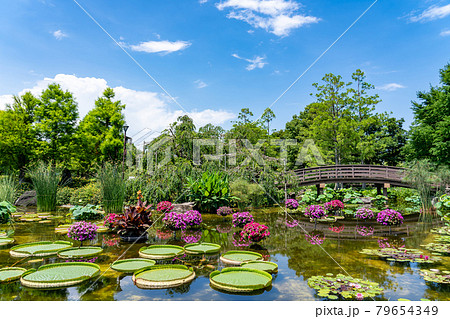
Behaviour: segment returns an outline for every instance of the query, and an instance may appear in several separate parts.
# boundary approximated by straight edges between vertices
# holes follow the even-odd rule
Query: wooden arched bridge
[[[326,184],[340,183],[347,184],[359,183],[376,184],[378,191],[380,193],[383,188],[383,193],[387,195],[387,188],[393,186],[398,187],[411,188],[411,186],[403,180],[405,168],[390,166],[356,164],[354,165],[343,165],[321,166],[294,170],[293,172],[300,186],[317,185],[319,194]]]

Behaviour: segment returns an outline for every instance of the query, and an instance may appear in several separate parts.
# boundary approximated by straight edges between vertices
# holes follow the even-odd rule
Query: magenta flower
[[[171,202],[169,201],[162,201],[157,204],[157,211],[163,213],[168,212],[173,209],[173,206]]]
[[[224,206],[223,207],[219,207],[217,210],[217,214],[220,216],[225,216],[229,215],[233,213],[233,211],[230,207]]]
[[[355,214],[355,218],[362,219],[370,219],[374,218],[374,215],[372,210],[368,208],[363,208],[365,207],[358,209]]]
[[[286,208],[294,210],[298,208],[299,204],[298,204],[297,200],[293,199],[287,199],[285,203]]]
[[[251,222],[244,226],[244,227],[241,233],[241,237],[244,239],[254,243],[258,242],[266,238],[270,235],[270,233],[267,226],[265,225],[254,222]]]
[[[239,213],[235,213],[231,216],[233,217],[232,223],[234,227],[239,227],[237,228],[243,227],[247,224],[253,222],[254,220],[253,216],[248,212],[237,212]]]
[[[305,216],[314,219],[319,219],[324,217],[328,215],[326,213],[322,206],[318,205],[311,205],[307,207],[305,211]]]
[[[394,226],[398,226],[402,224],[404,219],[402,215],[398,212],[394,210],[390,209],[385,209],[387,210],[380,211],[377,216],[377,222],[383,225]]]
[[[98,226],[92,223],[83,221],[80,221],[75,223],[69,227],[67,236],[72,239],[78,241],[82,242],[87,240],[91,240],[95,239],[97,233],[98,227]]]

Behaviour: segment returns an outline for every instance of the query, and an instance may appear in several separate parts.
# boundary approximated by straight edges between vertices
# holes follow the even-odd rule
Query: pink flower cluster
[[[345,227],[343,226],[345,225],[340,225],[342,226],[335,226],[331,227],[330,225],[329,230],[330,230],[335,233],[339,233],[343,231]]]
[[[285,203],[286,208],[291,209],[293,210],[298,208],[299,204],[298,204],[297,200],[293,199],[287,199]]]
[[[166,213],[164,218],[162,219],[166,227],[171,228],[169,229],[179,230],[179,229],[183,230],[197,226],[199,226],[202,222],[202,217],[199,212],[195,210],[191,210],[184,213],[180,213],[172,212]]]
[[[220,216],[225,216],[229,215],[233,213],[233,211],[230,207],[224,206],[223,207],[219,207],[217,210],[217,214]]]
[[[97,235],[98,226],[92,223],[83,221],[80,221],[75,223],[69,227],[67,236],[72,239],[78,241],[82,242],[86,240],[91,240],[95,239],[96,233]]]
[[[104,226],[105,226],[109,228],[113,228],[116,222],[118,215],[114,213],[107,214],[104,220]]]
[[[307,207],[305,211],[305,216],[314,219],[319,219],[328,215],[326,213],[322,206],[318,205],[311,205]]]
[[[270,234],[269,229],[268,231],[268,226],[254,222],[252,222],[246,225],[245,225],[241,233],[241,237],[244,239],[254,243],[259,242],[264,239],[268,237]]]
[[[362,207],[363,208],[359,208],[355,213],[355,217],[358,219],[370,219],[374,218],[374,215],[372,210],[371,209]]]
[[[339,200],[333,200],[329,202],[326,202],[324,205],[324,209],[330,212],[335,212],[340,210],[344,208],[344,203]]]
[[[157,211],[163,213],[168,212],[173,209],[173,206],[171,202],[169,201],[162,201],[157,204]]]
[[[248,224],[254,221],[254,219],[252,215],[248,212],[237,212],[239,213],[235,213],[231,216],[233,217],[232,222],[233,226],[236,227],[243,227]]]
[[[384,210],[379,212],[377,216],[377,222],[383,225],[394,226],[400,225],[402,224],[404,219],[402,215],[398,212],[394,210],[390,209],[386,209]]]

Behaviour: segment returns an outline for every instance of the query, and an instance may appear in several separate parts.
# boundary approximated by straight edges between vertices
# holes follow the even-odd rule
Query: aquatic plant
[[[0,224],[4,224],[12,220],[12,214],[16,212],[16,207],[7,201],[3,201],[1,202],[0,203]]]
[[[221,216],[225,216],[229,215],[233,213],[233,211],[230,207],[226,206],[222,206],[217,209],[217,215]]]
[[[370,219],[374,218],[374,215],[372,210],[371,209],[362,207],[363,208],[359,208],[355,213],[355,218],[360,219]]]
[[[285,203],[286,208],[289,209],[293,210],[297,209],[299,205],[297,201],[298,200],[292,199],[287,199]]]
[[[57,194],[58,186],[61,180],[61,170],[53,166],[47,165],[41,161],[40,163],[33,167],[28,169],[28,173],[31,179],[33,187],[36,192],[37,202],[37,211],[55,211],[57,202]]]
[[[72,216],[75,220],[96,220],[101,219],[103,218],[103,214],[101,210],[100,206],[95,206],[91,204],[88,204],[84,206],[75,206],[71,207],[69,211]]]
[[[248,212],[237,212],[232,215],[232,225],[237,228],[241,228],[250,223],[254,221],[254,219],[252,215]]]
[[[431,243],[424,245],[420,245],[423,247],[431,251],[432,251],[445,255],[449,255],[450,253],[450,243]]]
[[[435,256],[429,256],[425,254],[419,250],[414,249],[396,248],[383,248],[381,249],[364,249],[359,253],[371,256],[376,256],[380,258],[385,259],[388,261],[401,262],[431,263],[434,263],[440,261],[440,258]]]
[[[323,206],[324,208],[327,212],[335,214],[339,212],[343,209],[344,209],[344,204],[339,200],[331,200],[333,201],[326,202]]]
[[[314,276],[308,279],[308,285],[312,288],[318,290],[318,296],[333,300],[339,299],[339,297],[346,299],[351,299],[362,300],[368,297],[372,298],[379,295],[384,291],[380,288],[378,283],[373,282],[340,274],[335,275],[329,273],[324,276]]]
[[[377,222],[383,225],[394,226],[398,226],[402,224],[404,219],[402,215],[398,212],[392,209],[386,209],[384,210],[379,212],[377,216]]]
[[[83,221],[80,221],[75,223],[69,227],[67,235],[70,238],[76,241],[79,241],[81,246],[83,241],[96,239],[95,238],[97,233],[98,227],[98,226],[92,223]]]
[[[441,235],[450,236],[450,226],[442,226],[444,227],[436,228],[431,230],[432,233],[436,233]]]
[[[371,226],[356,226],[356,232],[360,235],[364,237],[373,235],[374,231],[374,228]]]
[[[126,236],[131,237],[140,236],[154,223],[151,219],[152,214],[150,210],[151,205],[147,205],[147,201],[143,202],[142,199],[142,193],[138,191],[137,201],[136,205],[128,207],[123,215],[119,215],[115,218],[114,222],[114,228],[118,229],[118,234],[122,236]]]
[[[173,209],[173,206],[171,202],[169,201],[162,201],[157,204],[157,211],[161,213],[165,213],[168,212]]]
[[[256,243],[261,241],[267,238],[270,234],[269,229],[268,231],[268,226],[254,222],[253,222],[246,224],[241,232],[241,237],[253,243]]]
[[[439,284],[450,284],[450,271],[441,271],[437,269],[432,269],[428,270],[420,270],[421,277],[422,275],[424,279],[426,281],[427,281]]]
[[[310,218],[313,219],[319,219],[324,217],[328,215],[326,213],[325,211],[321,205],[309,205],[308,207],[307,205],[305,212],[305,216]]]
[[[322,245],[325,239],[325,237],[324,233],[320,231],[315,230],[305,234],[305,238],[310,244],[315,245]]]
[[[5,176],[0,176],[0,201],[8,201],[6,202],[14,203],[16,199],[16,196],[17,190],[19,186],[19,182],[15,175],[7,175]]]
[[[126,184],[119,169],[115,165],[107,163],[102,167],[98,169],[97,176],[97,180],[100,186],[100,191],[102,199],[102,206],[106,213],[122,213],[125,196],[125,192]]]

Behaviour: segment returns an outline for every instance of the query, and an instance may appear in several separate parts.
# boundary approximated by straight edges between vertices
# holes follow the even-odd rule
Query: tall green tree
[[[270,122],[277,117],[275,116],[274,112],[269,108],[266,108],[263,113],[260,120],[264,123],[266,124],[267,130],[267,135],[270,135]]]
[[[103,163],[106,161],[113,162],[118,162],[122,160],[123,140],[123,128],[125,121],[123,113],[125,106],[121,101],[113,101],[115,94],[113,88],[105,88],[103,95],[96,100],[94,108],[88,112],[79,125],[77,137],[80,147],[79,154],[82,154],[78,161],[82,166],[87,168],[93,165]]]
[[[429,159],[437,164],[450,165],[450,70],[450,63],[439,71],[440,77],[440,85],[435,87],[431,86],[429,92],[421,91],[417,93],[418,101],[414,101],[412,107],[414,114],[414,120],[410,134],[410,140],[408,144],[408,159]]]

